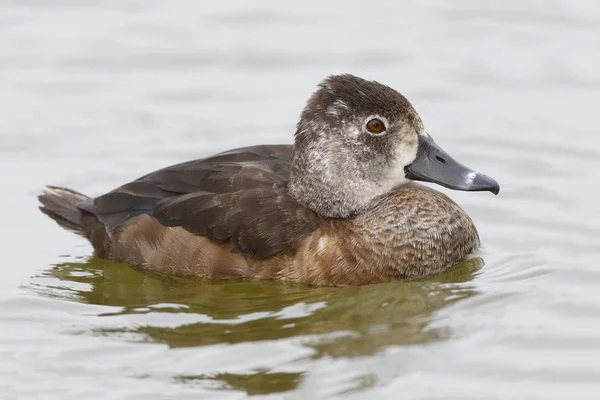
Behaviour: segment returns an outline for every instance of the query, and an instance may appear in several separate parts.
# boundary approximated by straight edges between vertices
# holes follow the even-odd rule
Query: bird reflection
[[[127,314],[171,313],[198,315],[203,322],[189,323],[188,317],[179,325],[142,324],[116,328],[112,326],[92,332],[107,335],[137,334],[141,341],[162,343],[175,348],[299,338],[303,345],[314,349],[312,357],[351,357],[371,355],[389,346],[413,345],[445,340],[452,335],[448,327],[430,327],[437,311],[477,293],[471,282],[484,261],[477,257],[463,262],[441,274],[423,280],[408,282],[397,282],[357,287],[319,287],[263,281],[224,283],[190,280],[143,273],[127,266],[93,257],[81,262],[69,262],[55,265],[37,277],[34,289],[43,295],[68,299],[96,305],[114,306],[114,312],[100,314],[105,317]],[[242,375],[219,372],[214,375],[184,376],[175,377],[179,382],[218,381],[225,387],[243,390],[250,394],[276,392],[293,389],[301,379],[302,372],[294,373],[271,371],[260,371]]]

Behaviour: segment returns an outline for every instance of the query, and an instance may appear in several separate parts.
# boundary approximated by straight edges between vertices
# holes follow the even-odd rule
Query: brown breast
[[[396,189],[378,200],[370,211],[350,220],[329,220],[305,242],[296,257],[294,280],[318,284],[356,285],[383,282],[399,279],[416,279],[439,272],[459,262],[476,250],[479,244],[478,233],[471,219],[460,207],[444,194],[420,185],[415,185]]]

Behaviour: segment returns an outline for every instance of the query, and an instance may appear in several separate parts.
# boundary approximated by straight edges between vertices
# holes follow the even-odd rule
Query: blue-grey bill
[[[497,195],[500,189],[498,182],[489,176],[479,173],[459,163],[450,156],[440,147],[436,144],[430,136],[419,135],[418,149],[416,158],[411,164],[405,167],[406,178],[413,180],[435,183],[451,189],[465,191],[489,191]]]

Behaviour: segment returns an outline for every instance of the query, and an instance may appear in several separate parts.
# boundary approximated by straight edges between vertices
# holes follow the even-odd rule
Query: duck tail
[[[82,203],[91,198],[73,190],[67,188],[54,186],[47,186],[45,190],[37,197],[42,205],[39,208],[42,212],[51,218],[63,228],[83,236],[82,211],[77,207]]]

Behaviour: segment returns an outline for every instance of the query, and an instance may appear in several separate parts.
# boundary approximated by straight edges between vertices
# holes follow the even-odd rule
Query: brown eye
[[[367,130],[372,133],[377,134],[383,133],[386,129],[385,124],[379,119],[376,118],[369,120],[366,125]]]

